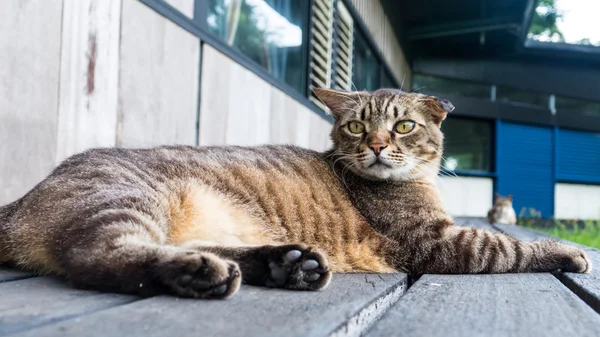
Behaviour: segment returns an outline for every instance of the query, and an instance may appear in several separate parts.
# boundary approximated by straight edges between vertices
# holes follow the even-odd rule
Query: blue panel
[[[600,183],[600,134],[560,129],[558,132],[557,161],[557,179],[563,181],[590,183]]]
[[[551,217],[553,213],[554,196],[553,161],[553,130],[549,128],[538,127],[501,122],[497,125],[498,140],[502,140],[497,147],[497,191],[503,195],[512,194],[514,199],[513,203],[516,213],[526,215],[526,209],[531,208],[541,213],[541,217]]]

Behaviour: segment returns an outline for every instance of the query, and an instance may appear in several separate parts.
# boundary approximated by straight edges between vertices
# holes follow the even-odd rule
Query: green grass
[[[582,229],[576,228],[570,230],[568,229],[557,227],[550,229],[541,229],[545,232],[556,237],[557,237],[584,245],[595,248],[600,249],[600,230],[597,225],[592,228],[586,228]]]
[[[554,220],[550,227],[547,221],[544,226],[540,226],[540,222],[532,219],[520,218],[518,222],[519,225],[544,232],[556,237],[591,247],[600,249],[600,221],[596,220]]]

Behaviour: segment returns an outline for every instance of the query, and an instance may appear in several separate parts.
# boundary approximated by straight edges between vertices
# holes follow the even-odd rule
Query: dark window
[[[382,78],[382,83],[381,87],[384,88],[395,88],[399,89],[397,84],[395,82],[392,77],[388,72],[384,71],[384,74]]]
[[[355,39],[354,43],[355,49],[355,63],[353,81],[357,90],[362,90],[373,91],[378,89],[381,87],[380,70],[381,64],[365,37],[359,30],[355,30]]]
[[[222,0],[209,0],[206,20],[209,31],[227,44],[240,51],[277,78],[282,80],[302,92],[306,75],[303,59],[306,47],[304,43],[304,38],[308,13],[308,1],[284,0],[244,0],[240,1]]]
[[[491,85],[482,84],[459,80],[442,78],[433,76],[418,74],[413,75],[413,84],[412,86],[414,91],[428,93],[438,93],[456,96],[477,97],[479,98],[490,99],[491,95]]]
[[[559,113],[562,111],[567,112],[571,112],[578,113],[589,116],[595,116],[600,117],[600,103],[577,99],[557,96],[555,103],[556,108]]]
[[[504,86],[497,86],[496,97],[496,101],[498,102],[543,108],[547,110],[549,107],[549,94],[537,93]]]
[[[467,119],[453,117],[449,117],[442,125],[442,131],[445,137],[445,145],[443,165],[447,170],[474,170],[491,172],[492,143],[492,122],[483,120]]]

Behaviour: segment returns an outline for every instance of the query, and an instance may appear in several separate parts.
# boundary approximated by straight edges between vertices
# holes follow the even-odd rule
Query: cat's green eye
[[[361,133],[363,133],[365,129],[365,125],[360,122],[356,121],[352,121],[348,123],[348,127],[349,131],[356,134]]]
[[[415,127],[415,122],[411,121],[402,121],[398,123],[397,123],[395,127],[395,131],[399,133],[404,134],[411,132]]]

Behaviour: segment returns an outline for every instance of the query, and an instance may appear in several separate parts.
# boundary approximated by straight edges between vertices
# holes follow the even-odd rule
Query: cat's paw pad
[[[301,290],[316,290],[321,289],[327,286],[331,278],[331,273],[327,259],[325,254],[317,250],[304,245],[289,245],[277,246],[273,248],[274,250],[269,262],[269,280],[267,286]]]
[[[181,297],[202,298],[226,298],[234,294],[239,288],[241,281],[241,273],[238,265],[234,262],[223,259],[213,254],[200,252],[181,252],[161,261],[153,268],[153,272],[156,276],[167,289],[167,292]]]

